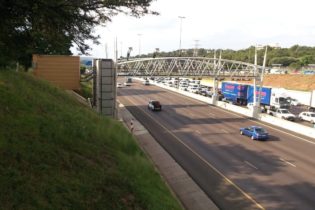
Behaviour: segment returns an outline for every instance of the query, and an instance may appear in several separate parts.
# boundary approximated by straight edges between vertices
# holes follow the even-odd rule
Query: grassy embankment
[[[38,81],[31,76],[23,73],[0,71],[0,174],[0,203],[1,209],[79,209],[107,209],[111,210],[122,209],[180,209],[179,205],[143,153],[139,148],[130,134],[119,122],[98,115],[91,110],[82,106],[62,91],[42,81]]]

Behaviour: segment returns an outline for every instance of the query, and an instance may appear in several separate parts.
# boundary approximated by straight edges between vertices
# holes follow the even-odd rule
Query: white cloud
[[[153,52],[155,48],[159,47],[161,51],[171,51],[179,48],[179,34],[180,20],[177,16],[186,16],[182,23],[182,48],[191,48],[195,45],[195,40],[199,40],[199,46],[203,48],[243,49],[255,44],[261,44],[278,43],[284,47],[289,47],[295,44],[315,46],[315,23],[313,20],[313,10],[315,3],[311,0],[240,0],[222,0],[218,1],[208,0],[196,0],[192,1],[184,0],[157,0],[152,3],[151,9],[160,12],[160,16],[146,16],[139,19],[123,15],[119,15],[113,18],[112,22],[107,24],[107,28],[96,28],[97,34],[101,35],[101,45],[93,47],[91,54],[96,57],[105,57],[105,43],[107,44],[109,56],[113,58],[114,52],[114,41],[116,36],[118,40],[118,55],[125,55],[128,47],[134,47],[133,55],[137,55],[139,51],[139,37],[141,41],[141,53],[146,53]],[[136,34],[142,34],[140,37]]]

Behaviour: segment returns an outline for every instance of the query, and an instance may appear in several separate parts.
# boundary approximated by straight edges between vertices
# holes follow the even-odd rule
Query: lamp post
[[[179,53],[181,57],[181,45],[182,31],[182,20],[187,17],[182,16],[178,16],[180,19],[180,33],[179,48]]]
[[[155,52],[153,54],[153,58],[157,57],[160,49],[159,48],[155,48]]]
[[[193,54],[194,57],[197,57],[198,55],[198,49],[199,43],[198,45],[199,40],[194,40],[195,42],[195,48]]]
[[[139,57],[140,59],[141,51],[141,38],[142,34],[137,34],[139,37]]]
[[[122,59],[123,52],[122,54],[123,48],[123,42],[120,42],[120,56]]]
[[[265,69],[267,56],[267,52],[268,46],[256,45],[255,48],[255,58],[254,63],[255,67],[254,78],[254,90],[253,97],[254,112],[253,114],[255,118],[256,116],[261,110],[260,111],[261,94],[263,82],[263,77]],[[258,69],[257,66],[257,51],[263,49],[265,46],[265,50],[263,64],[260,77],[259,79],[260,81],[258,92],[258,98],[257,95],[256,78]]]
[[[133,49],[132,47],[129,47],[127,53],[127,62],[129,60],[131,52]]]
[[[255,65],[254,69],[255,67],[254,72],[254,87],[253,102],[254,107],[255,107],[259,106],[260,104],[258,106],[257,102],[257,97],[256,94],[257,94],[256,90],[257,92],[256,87],[256,79],[257,69],[258,71],[257,66],[257,51],[264,48],[262,47],[264,46],[258,45],[256,45],[255,48],[254,66]]]

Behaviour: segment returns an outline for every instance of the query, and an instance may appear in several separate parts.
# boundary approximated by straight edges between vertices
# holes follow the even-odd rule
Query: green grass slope
[[[107,209],[111,210],[122,209],[141,209],[158,210],[181,209],[178,203],[172,196],[168,189],[126,129],[119,122],[98,115],[87,108],[83,107],[65,93],[43,81],[39,81],[27,74],[4,71],[0,71],[0,205],[0,209],[73,209],[77,210],[84,209]]]

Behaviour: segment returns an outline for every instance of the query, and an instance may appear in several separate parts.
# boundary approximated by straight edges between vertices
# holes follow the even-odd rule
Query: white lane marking
[[[244,161],[244,163],[245,163],[251,167],[257,170],[258,170],[258,168],[249,162],[248,161]]]
[[[212,117],[215,117],[215,114],[211,113],[208,114]]]
[[[226,130],[224,129],[223,129],[221,129],[222,132],[228,134],[230,133]]]
[[[202,133],[198,130],[194,131],[199,134],[200,134]]]
[[[284,160],[286,159],[280,158],[281,161],[285,162],[285,163],[294,167],[298,167],[297,166],[288,161]]]

